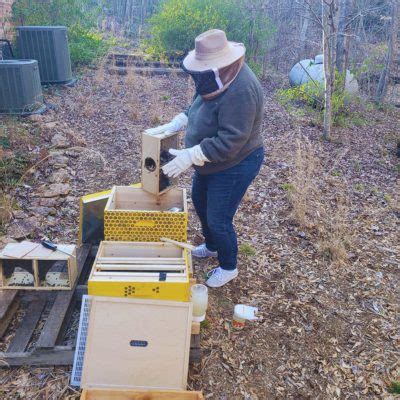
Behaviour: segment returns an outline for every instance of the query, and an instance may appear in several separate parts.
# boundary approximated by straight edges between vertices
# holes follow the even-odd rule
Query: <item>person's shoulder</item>
[[[231,86],[226,92],[227,97],[233,96],[239,92],[242,94],[247,92],[250,93],[258,92],[262,90],[261,85],[258,79],[254,73],[246,63],[245,63],[241,69],[236,79],[232,82]]]

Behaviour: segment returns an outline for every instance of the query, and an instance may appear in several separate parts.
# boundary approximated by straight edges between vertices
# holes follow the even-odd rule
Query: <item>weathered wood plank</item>
[[[8,309],[12,304],[18,292],[17,290],[0,290],[0,320],[4,317],[7,312]]]
[[[191,337],[190,347],[193,348],[200,348],[200,334],[192,334]]]
[[[7,350],[7,352],[23,352],[25,349],[34,331],[39,320],[47,299],[47,293],[39,293],[33,300],[29,305],[25,315],[21,323],[16,332],[16,333]]]
[[[14,300],[10,306],[8,308],[6,312],[0,320],[0,339],[1,339],[7,330],[8,327],[13,317],[18,309],[20,303],[18,298],[14,298]]]
[[[129,70],[133,73],[146,76],[161,75],[166,75],[173,74],[179,76],[183,76],[187,74],[180,68],[169,68],[139,67],[108,67],[107,72],[113,75],[127,75]]]
[[[200,348],[195,348],[197,349],[192,348],[190,349],[189,358],[189,364],[196,364],[201,362],[202,357],[202,353]]]
[[[58,293],[47,320],[42,330],[36,345],[37,348],[51,348],[55,346],[65,319],[72,302],[73,304],[74,291],[77,282],[81,274],[91,246],[84,245],[78,249],[77,260],[77,269],[78,267],[77,278],[72,289],[67,292],[62,292]]]
[[[0,352],[0,360],[5,361],[0,363],[0,367],[15,366],[34,366],[63,365],[67,366],[73,364],[74,352],[74,348],[71,346],[58,346],[49,350],[35,350],[31,352],[14,352],[6,353]]]

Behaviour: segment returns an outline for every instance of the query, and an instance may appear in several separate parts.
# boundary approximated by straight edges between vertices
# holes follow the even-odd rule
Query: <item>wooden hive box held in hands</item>
[[[76,249],[75,245],[56,245],[60,249],[72,255],[68,255],[59,251],[53,251],[44,247],[39,243],[25,241],[20,243],[9,243],[0,253],[0,289],[23,289],[46,290],[70,290],[74,285],[77,276]]]
[[[189,301],[190,279],[189,280],[190,256],[188,251],[168,243],[138,242],[101,242],[88,282],[88,295],[105,296],[184,301]]]
[[[192,304],[188,302],[179,302],[133,299],[126,299],[110,297],[92,297],[81,383],[82,388],[144,389],[163,390],[186,390],[189,359],[192,316]]]
[[[187,222],[188,218],[186,192],[184,189],[174,187],[169,190],[160,196],[156,196],[149,193],[140,188],[121,186],[114,186],[104,212],[104,232],[105,240],[110,241],[130,241],[153,242],[160,241],[160,238],[165,237],[186,243],[187,237]]]
[[[179,133],[166,133],[156,136],[150,135],[144,132],[142,135],[142,186],[145,191],[157,195],[166,191],[177,184],[177,178],[168,178],[163,172],[161,168],[175,157],[167,151],[171,148],[178,149]]]

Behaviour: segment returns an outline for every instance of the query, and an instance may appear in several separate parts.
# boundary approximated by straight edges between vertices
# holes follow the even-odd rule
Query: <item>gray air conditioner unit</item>
[[[55,83],[60,84],[65,83],[69,83],[73,80],[72,76],[70,56],[68,44],[67,28],[62,26],[19,26],[17,29],[17,46],[19,57],[25,59],[34,59],[38,60],[41,82],[47,84]]]
[[[34,113],[41,113],[47,108],[43,103],[43,96],[39,73],[38,64],[36,60],[0,60],[0,114],[13,114],[26,115]]]

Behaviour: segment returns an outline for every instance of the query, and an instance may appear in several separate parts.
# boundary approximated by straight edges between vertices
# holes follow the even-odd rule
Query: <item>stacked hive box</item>
[[[185,301],[189,301],[189,284],[190,254],[185,250],[168,243],[124,242],[112,242],[104,241],[100,245],[89,279],[88,288],[89,294],[118,297],[151,299]]]
[[[185,190],[174,187],[174,181],[167,181],[161,171],[167,144],[177,140],[169,135],[167,142],[157,144],[157,140],[142,141],[151,148],[142,150],[143,168],[149,167],[146,172],[142,171],[142,187],[115,186],[112,190],[104,210],[104,240],[100,244],[88,282],[88,291],[92,299],[82,379],[82,383],[85,388],[82,398],[104,399],[109,395],[112,386],[112,398],[128,394],[120,388],[129,389],[129,399],[150,398],[202,399],[201,393],[185,392],[189,357],[190,337],[193,332],[192,317],[192,307],[190,300],[191,255],[189,251],[174,244],[161,242],[162,237],[186,243],[188,215]],[[99,391],[99,386],[104,388],[105,392]],[[154,163],[149,162],[150,154]],[[113,341],[108,340],[113,334]],[[96,303],[102,306],[95,308]]]
[[[104,229],[105,239],[109,241],[127,241],[158,242],[163,237],[167,237],[174,240],[181,241],[187,241],[187,222],[188,218],[187,207],[186,192],[184,189],[172,188],[160,196],[152,195],[141,188],[121,186],[117,186],[113,188],[104,212]]]
[[[177,146],[178,138],[177,134],[170,134],[153,137],[143,134],[142,163],[142,187],[122,186],[113,187],[104,210],[104,237],[107,242],[101,243],[89,280],[89,294],[94,295],[162,299],[166,300],[189,301],[189,285],[191,258],[187,251],[170,244],[160,243],[163,237],[180,242],[186,242],[188,217],[186,191],[174,186],[176,182],[167,180],[161,169],[166,158],[165,153],[168,147]],[[105,264],[102,259],[108,260]]]

